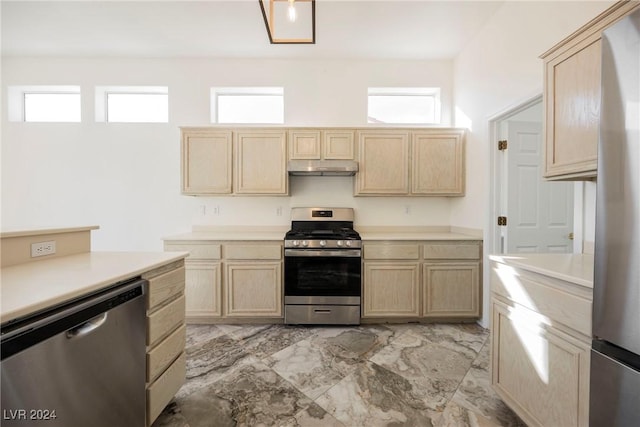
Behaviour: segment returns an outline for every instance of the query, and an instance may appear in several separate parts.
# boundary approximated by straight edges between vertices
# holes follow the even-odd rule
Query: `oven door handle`
[[[325,250],[321,249],[317,250],[311,249],[285,249],[284,254],[286,258],[286,256],[297,257],[361,257],[361,249],[330,250]]]

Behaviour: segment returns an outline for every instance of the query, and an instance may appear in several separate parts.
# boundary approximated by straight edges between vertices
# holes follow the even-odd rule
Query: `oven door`
[[[288,297],[357,297],[358,305],[361,292],[361,249],[353,249],[332,250],[327,249],[285,249],[284,267],[285,273],[285,304]],[[300,303],[300,298],[296,298],[296,302]]]

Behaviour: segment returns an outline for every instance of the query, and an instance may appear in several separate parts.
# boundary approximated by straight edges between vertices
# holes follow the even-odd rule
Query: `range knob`
[[[302,242],[302,246],[306,247],[308,246],[308,242],[307,240],[303,240]]]
[[[321,247],[327,246],[325,245],[327,244],[326,240],[320,240],[320,242],[319,243]]]

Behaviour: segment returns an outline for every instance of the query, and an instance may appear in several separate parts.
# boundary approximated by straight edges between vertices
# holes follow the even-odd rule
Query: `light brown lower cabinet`
[[[415,317],[420,315],[419,292],[419,263],[393,263],[365,262],[364,269],[363,317]]]
[[[258,320],[269,322],[277,322],[282,319],[283,289],[282,271],[283,267],[283,241],[195,241],[165,242],[165,251],[188,251],[191,255],[185,261],[186,275],[186,323],[211,323]]]
[[[185,274],[184,261],[181,260],[155,269],[142,275],[149,283],[146,292],[146,316],[147,320],[146,335],[146,424],[150,426],[184,383],[186,376],[185,353],[186,336],[185,319]]]
[[[536,313],[518,305],[505,303],[494,298],[492,302],[493,325],[492,334],[492,384],[500,396],[529,426],[588,426],[588,407],[590,351],[590,345],[550,326],[543,326],[536,321]]]
[[[501,262],[493,261],[491,265],[491,305],[492,315],[491,338],[492,349],[491,356],[492,385],[498,395],[529,426],[545,426],[580,427],[589,425],[589,394],[591,330],[592,288],[513,265],[506,261]]]
[[[282,282],[281,271],[283,265],[279,262],[236,262],[226,263],[225,298],[225,316],[247,316],[251,317],[258,316],[278,317],[282,316],[282,286],[277,286]]]
[[[480,300],[481,278],[481,241],[410,242],[376,241],[364,243],[362,318],[381,320],[393,318],[462,320],[479,318],[481,311]]]

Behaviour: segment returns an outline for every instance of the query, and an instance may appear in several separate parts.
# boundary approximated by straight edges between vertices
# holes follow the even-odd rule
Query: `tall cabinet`
[[[599,126],[602,31],[612,24],[640,7],[640,3],[622,1],[615,4],[593,20],[543,54],[544,66],[545,147],[545,166],[544,177],[551,180],[578,180],[595,178],[597,174],[597,153]]]

